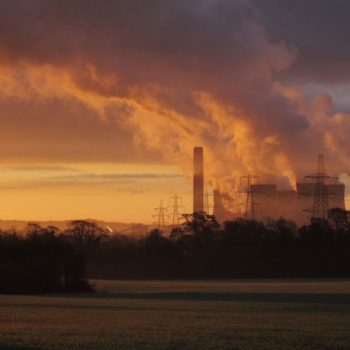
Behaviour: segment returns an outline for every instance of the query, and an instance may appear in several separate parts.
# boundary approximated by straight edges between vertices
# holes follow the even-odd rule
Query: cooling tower
[[[193,212],[204,212],[204,181],[203,166],[204,168],[203,161],[203,147],[194,147],[194,164],[193,187]]]
[[[264,220],[267,218],[275,219],[284,218],[295,222],[300,226],[310,223],[310,214],[307,210],[313,207],[315,184],[302,182],[296,184],[297,191],[293,190],[279,190],[275,184],[255,184],[251,186],[254,197],[254,202],[256,206],[255,211],[255,216],[257,220]],[[331,183],[326,185],[328,196],[329,208],[338,208],[345,209],[345,186],[342,182]],[[225,208],[224,203],[225,196],[230,196],[226,193],[220,193],[217,189],[214,192],[214,214],[220,223],[233,218],[242,216],[242,213],[236,213],[230,212]]]

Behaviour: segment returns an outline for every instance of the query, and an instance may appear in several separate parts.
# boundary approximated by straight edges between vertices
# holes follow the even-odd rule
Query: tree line
[[[67,230],[61,232],[58,228],[51,226],[44,228],[36,224],[29,224],[26,228],[24,233],[19,233],[13,230],[0,232],[0,293],[28,294],[74,292],[88,292],[93,291],[93,286],[88,282],[86,266],[89,252],[97,247],[103,235],[103,230],[93,223],[82,221],[73,221]]]
[[[314,219],[307,225],[298,228],[294,222],[282,219],[260,222],[241,218],[228,221],[221,225],[216,221],[215,217],[204,213],[196,213],[184,216],[184,222],[181,226],[173,228],[169,236],[158,229],[152,230],[144,237],[138,239],[121,235],[110,236],[108,240],[102,240],[99,249],[92,252],[89,261],[89,275],[96,278],[256,278],[315,278],[350,277],[350,224],[344,211],[340,209],[330,211],[329,220]]]
[[[14,231],[0,231],[0,293],[55,293],[88,292],[93,291],[93,285],[89,284],[89,279],[107,278],[142,279],[186,279],[271,278],[350,278],[350,226],[347,213],[340,209],[332,209],[327,220],[313,219],[310,224],[299,227],[293,222],[284,219],[259,221],[247,220],[241,218],[227,221],[221,226],[214,217],[203,212],[183,216],[184,222],[166,235],[160,229],[154,229],[139,238],[118,234],[107,235],[104,229],[91,222],[78,220],[71,222],[68,228],[62,231],[52,226],[44,228],[36,224],[31,224],[20,234]]]

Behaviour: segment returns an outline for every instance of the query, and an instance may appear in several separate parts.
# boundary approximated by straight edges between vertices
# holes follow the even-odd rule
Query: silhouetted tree
[[[106,233],[105,230],[93,222],[81,220],[75,220],[70,223],[69,227],[66,231],[65,234],[71,238],[74,242],[82,247],[87,250],[91,250],[97,247],[103,237],[106,237]]]
[[[334,239],[335,235],[335,231],[328,220],[324,219],[313,218],[309,225],[302,226],[299,230],[299,235],[303,241],[315,247],[320,245],[325,246],[330,243]]]
[[[183,239],[185,233],[183,228],[181,227],[175,227],[171,230],[169,238],[173,241],[176,242],[177,242]]]
[[[221,232],[221,225],[217,221],[214,215],[209,215],[204,212],[195,212],[192,214],[183,214],[185,221],[182,225],[185,233],[189,233],[195,235],[216,235]]]
[[[89,291],[93,290],[85,278],[85,256],[78,246],[59,233],[56,228],[51,227],[47,228],[43,228],[36,224],[32,224],[27,227],[27,231],[23,237],[15,233],[6,233],[2,232],[0,236],[0,292],[5,293],[39,293]]]
[[[262,240],[267,231],[265,225],[261,222],[239,218],[235,220],[229,221],[224,222],[224,234],[227,241],[235,242],[236,244],[255,245]]]
[[[329,219],[331,223],[333,223],[337,231],[345,229],[348,227],[348,215],[347,211],[341,208],[333,208],[329,210],[328,215],[328,219]]]
[[[184,217],[185,221],[181,226],[173,229],[168,237],[162,232],[156,229],[151,231],[144,237],[139,239],[127,237],[110,237],[93,253],[89,253],[93,273],[93,277],[148,278],[242,278],[253,277],[266,278],[278,277],[282,278],[295,277],[350,277],[350,230],[344,229],[341,236],[328,220],[314,220],[308,225],[298,228],[295,223],[282,218],[265,222],[241,219],[230,220],[224,223],[223,227],[217,223],[214,217],[203,213],[195,213]]]
[[[160,275],[169,274],[167,275],[171,276],[173,268],[172,264],[174,260],[175,252],[174,245],[172,241],[164,236],[163,232],[158,229],[152,229],[149,233],[141,242],[141,248],[142,252],[141,255],[143,259],[144,266],[148,267],[150,274],[156,277]]]
[[[274,235],[274,238],[282,239],[290,240],[288,239],[293,239],[297,234],[298,228],[295,222],[282,218],[280,218],[276,220],[270,220],[268,221],[266,226],[268,230],[269,233]]]

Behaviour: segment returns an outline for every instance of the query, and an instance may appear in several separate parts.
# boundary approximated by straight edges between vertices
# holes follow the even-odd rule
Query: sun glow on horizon
[[[157,206],[161,197],[167,202],[175,188],[180,193],[189,208],[191,197],[191,182],[182,176],[174,166],[164,165],[124,164],[89,164],[85,164],[29,165],[0,165],[0,188],[2,195],[2,205],[0,205],[0,219],[16,220],[67,220],[79,218],[87,218],[111,221],[152,223],[153,208]]]

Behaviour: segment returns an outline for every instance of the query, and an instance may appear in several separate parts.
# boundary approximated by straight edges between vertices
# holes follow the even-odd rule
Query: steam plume
[[[272,42],[261,21],[259,11],[247,0],[185,0],[73,1],[14,0],[0,4],[0,16],[5,19],[0,25],[0,93],[3,98],[18,100],[36,100],[43,101],[56,99],[65,103],[78,102],[88,107],[107,122],[111,119],[133,131],[135,147],[153,149],[161,152],[165,161],[176,163],[189,176],[192,169],[192,147],[202,144],[206,151],[207,180],[215,187],[228,189],[234,187],[240,175],[251,173],[257,174],[267,181],[277,181],[282,187],[294,187],[295,180],[313,169],[315,156],[321,152],[328,154],[329,166],[334,172],[349,171],[346,160],[350,127],[349,115],[334,111],[332,99],[327,93],[310,100],[299,87],[277,81],[276,73],[290,69],[298,59],[298,49],[283,42]]]

